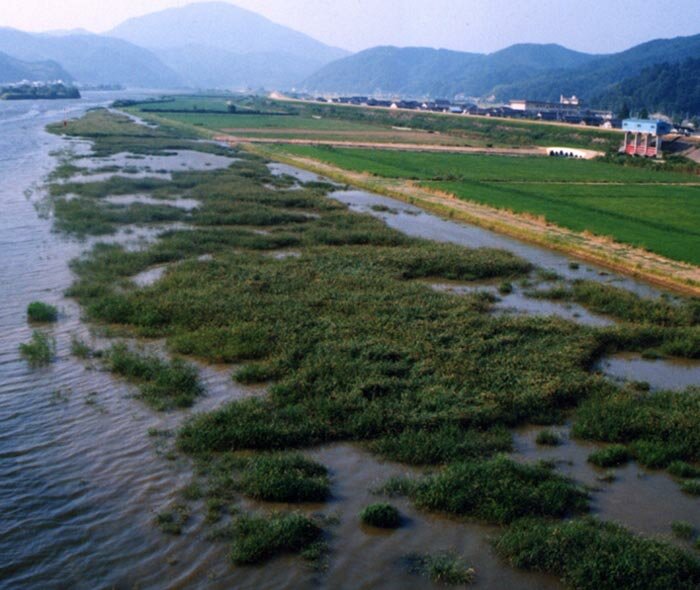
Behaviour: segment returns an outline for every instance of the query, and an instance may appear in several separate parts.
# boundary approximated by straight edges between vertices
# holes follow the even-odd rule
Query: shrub
[[[637,536],[618,525],[587,518],[560,523],[531,519],[526,519],[511,526],[498,538],[495,544],[497,551],[517,567],[561,576],[565,584],[577,590],[608,590],[627,589],[662,590],[688,588],[697,588],[700,583],[700,560],[670,544]]]
[[[56,307],[39,301],[29,303],[27,310],[27,316],[30,321],[48,323],[57,321],[58,317],[58,311]]]
[[[556,433],[550,430],[543,430],[538,433],[536,439],[536,443],[540,445],[549,446],[557,446],[561,444],[561,440],[560,436]]]
[[[254,498],[266,501],[279,502],[321,502],[326,500],[330,494],[330,486],[327,471],[325,467],[298,454],[279,454],[275,455],[258,455],[247,460],[240,479],[240,487],[244,493]]]
[[[45,333],[34,329],[31,340],[27,343],[23,343],[18,346],[21,354],[29,363],[33,367],[45,366],[51,363],[56,353],[56,347],[55,340]]]
[[[446,552],[433,555],[410,554],[406,558],[411,572],[426,576],[433,582],[437,584],[454,585],[463,585],[473,583],[475,576],[475,570],[467,565],[463,560],[453,553]]]
[[[380,528],[393,529],[400,527],[401,519],[399,511],[392,505],[385,503],[377,503],[366,506],[360,513],[360,518],[364,524]]]
[[[607,468],[620,466],[630,461],[632,457],[628,449],[623,445],[612,445],[589,454],[588,461],[598,467]]]
[[[231,533],[233,539],[231,553],[231,558],[234,563],[240,565],[260,563],[281,553],[300,553],[309,548],[321,538],[322,531],[315,523],[308,518],[300,514],[275,514],[269,517],[257,515],[245,515],[237,518],[232,522]]]

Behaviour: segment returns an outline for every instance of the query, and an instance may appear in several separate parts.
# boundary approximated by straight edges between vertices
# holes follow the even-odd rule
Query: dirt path
[[[408,202],[434,212],[462,220],[475,225],[571,255],[578,258],[677,292],[700,296],[700,267],[672,260],[636,247],[585,232],[580,233],[548,223],[542,218],[498,209],[472,202],[462,200],[451,194],[419,186],[410,181],[380,178],[364,173],[351,172],[319,161],[290,154],[267,150],[264,146],[248,143],[244,148],[268,158],[290,164],[351,185]]]
[[[257,144],[300,145],[339,147],[422,152],[459,153],[471,154],[518,155],[528,155],[547,156],[547,148],[496,148],[474,147],[405,143],[366,142],[358,141],[345,141],[310,139],[239,137],[231,135],[216,135],[214,141],[226,142],[232,145]]]

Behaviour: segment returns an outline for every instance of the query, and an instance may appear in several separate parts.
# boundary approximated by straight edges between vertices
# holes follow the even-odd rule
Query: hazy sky
[[[324,42],[351,50],[358,50],[381,44],[433,46],[468,51],[490,52],[518,42],[556,42],[577,50],[602,53],[621,50],[650,39],[700,33],[700,0],[234,0],[234,4],[255,11],[277,22],[306,33]],[[0,0],[0,25],[35,31],[81,28],[99,32],[109,29],[127,18],[194,2],[188,0]]]

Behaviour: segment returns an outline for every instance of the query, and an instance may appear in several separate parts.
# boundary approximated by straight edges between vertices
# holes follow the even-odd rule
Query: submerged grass
[[[476,574],[474,568],[470,567],[463,559],[453,553],[447,552],[435,554],[410,554],[405,557],[411,572],[428,577],[433,582],[437,584],[450,585],[464,585],[474,583]]]
[[[28,362],[34,368],[45,366],[51,363],[55,356],[56,352],[56,346],[55,339],[40,330],[34,330],[30,342],[19,344],[19,350],[21,354]]]
[[[180,360],[165,361],[154,355],[150,355],[140,351],[131,350],[124,344],[116,344],[105,354],[105,362],[111,371],[139,385],[141,393],[140,397],[155,409],[160,410],[188,407],[192,405],[197,397],[204,392],[199,382],[198,373],[195,367]]]

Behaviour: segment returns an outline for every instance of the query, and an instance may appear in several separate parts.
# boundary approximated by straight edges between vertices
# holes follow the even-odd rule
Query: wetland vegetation
[[[531,264],[504,251],[466,248],[409,238],[367,215],[355,213],[326,196],[330,186],[319,183],[289,191],[289,180],[272,175],[261,158],[238,152],[239,161],[226,169],[203,172],[174,172],[172,181],[139,182],[139,188],[113,181],[59,184],[53,191],[57,228],[81,234],[115,232],[139,223],[161,230],[157,239],[134,251],[117,244],[99,244],[71,265],[77,280],[68,293],[80,303],[88,320],[137,338],[163,339],[169,353],[236,366],[232,377],[244,384],[265,383],[268,391],[189,418],[176,435],[177,448],[196,460],[196,479],[189,494],[203,499],[208,522],[222,521],[215,536],[229,542],[234,564],[257,563],[287,552],[315,559],[325,551],[324,521],[296,512],[252,512],[239,506],[241,495],[262,502],[324,502],[331,495],[332,473],[299,452],[335,441],[354,441],[387,458],[415,465],[433,465],[433,473],[395,481],[382,492],[403,492],[421,509],[502,525],[496,549],[515,566],[555,573],[576,589],[624,587],[691,588],[700,583],[699,559],[663,542],[639,537],[622,528],[586,518],[590,492],[546,464],[520,463],[502,454],[512,449],[511,428],[532,423],[550,425],[572,419],[574,437],[620,445],[640,464],[691,474],[685,484],[690,494],[697,481],[692,478],[700,457],[700,389],[655,393],[610,381],[591,370],[603,355],[619,351],[663,351],[687,358],[700,357],[700,331],[697,301],[676,305],[661,299],[631,299],[623,289],[596,284],[568,287],[547,296],[573,299],[590,308],[602,307],[620,324],[598,329],[554,318],[492,314],[494,297],[473,293],[458,297],[432,290],[422,279],[511,283],[529,278]],[[143,399],[159,410],[190,405],[204,392],[193,365],[117,344],[104,355],[109,369],[140,386]],[[68,127],[69,134],[91,138],[96,153],[157,153],[187,143],[187,149],[223,149],[181,137],[178,130],[147,128],[99,111]],[[201,202],[199,208],[162,217],[137,204],[121,205],[118,216],[104,199],[115,191],[145,193],[161,199],[190,198]],[[425,559],[422,568],[438,581],[469,570],[459,561]],[[167,263],[167,270],[157,282],[139,287],[132,279],[141,272]],[[275,256],[292,247],[298,256]],[[172,221],[187,222],[187,227],[170,227]],[[614,572],[614,587],[604,574]]]

